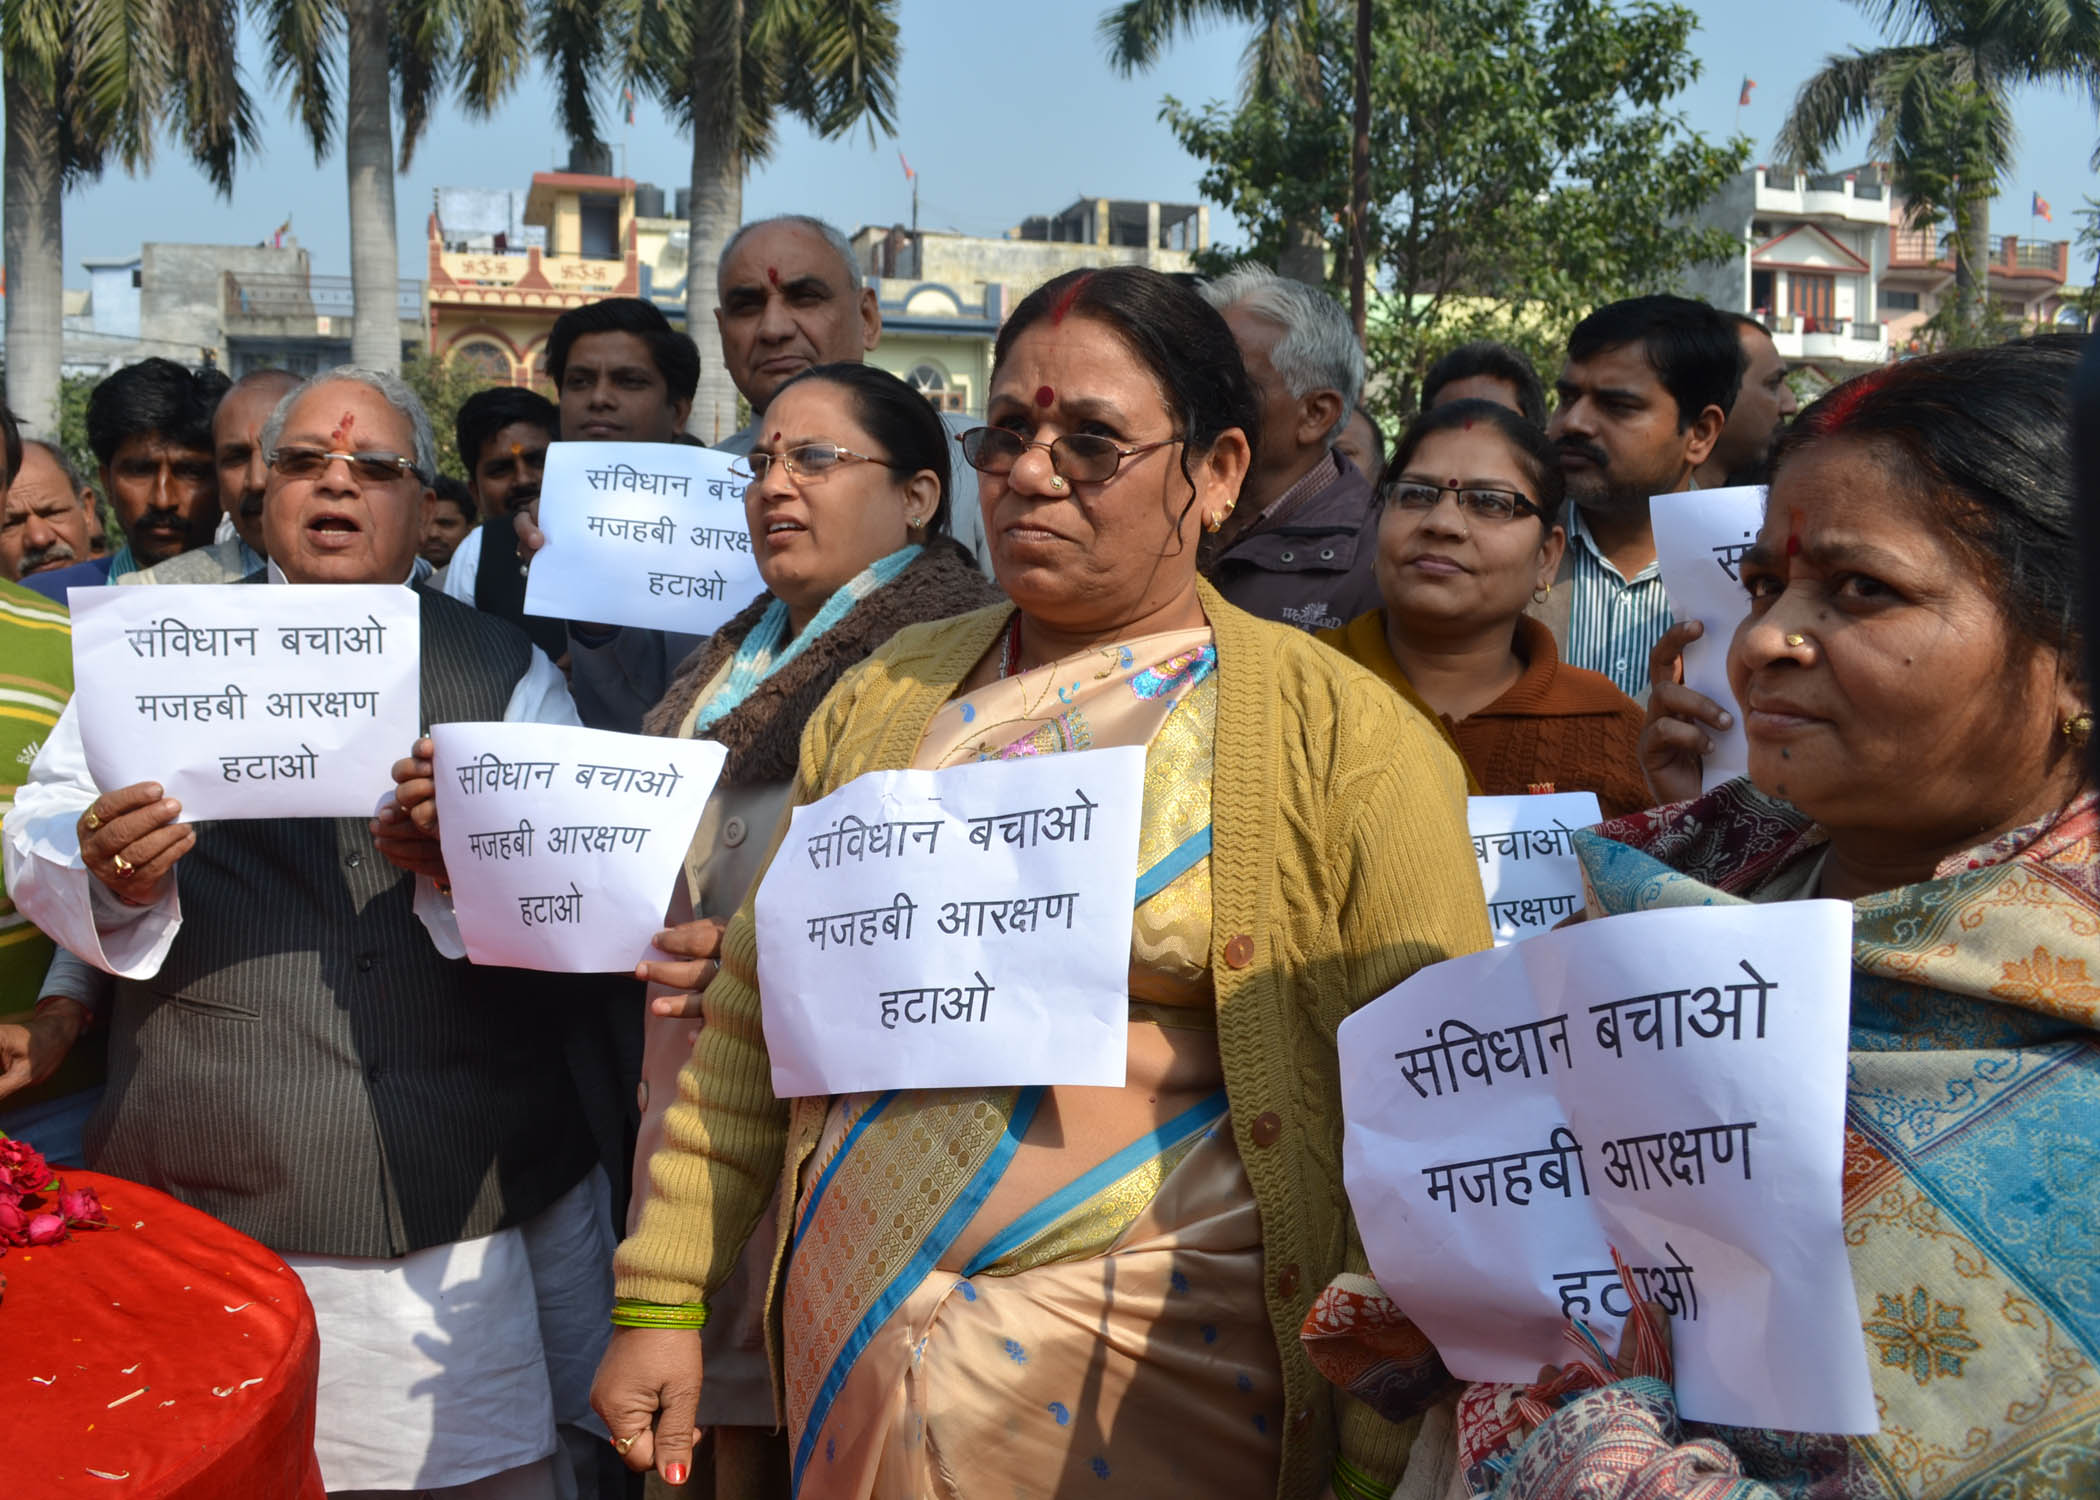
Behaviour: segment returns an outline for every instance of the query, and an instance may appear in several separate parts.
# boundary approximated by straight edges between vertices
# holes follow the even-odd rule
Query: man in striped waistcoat
[[[266,1243],[303,1276],[322,1331],[317,1449],[331,1495],[410,1491],[489,1500],[590,1494],[597,1448],[586,1392],[609,1319],[611,1234],[607,1191],[563,1056],[552,981],[465,963],[447,898],[434,883],[393,866],[366,819],[228,820],[191,825],[153,782],[102,791],[93,785],[70,708],[39,755],[4,827],[8,883],[22,911],[66,948],[114,976],[108,1093],[87,1131],[89,1165],[159,1187]],[[263,511],[271,564],[242,583],[413,583],[419,532],[435,460],[428,417],[396,377],[343,368],[315,378],[285,396],[261,435],[272,467]],[[561,675],[515,626],[420,588],[422,720],[578,721]],[[390,787],[388,766],[371,767],[375,806]]]

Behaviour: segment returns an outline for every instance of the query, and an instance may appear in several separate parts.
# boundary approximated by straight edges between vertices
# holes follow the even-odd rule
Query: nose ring
[[[1797,649],[1807,645],[1807,639],[1805,635],[1800,633],[1790,633],[1785,636],[1785,641],[1788,647]]]

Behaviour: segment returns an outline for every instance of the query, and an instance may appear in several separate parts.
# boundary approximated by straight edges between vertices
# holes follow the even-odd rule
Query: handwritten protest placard
[[[1139,746],[921,771],[870,772],[816,803],[799,807],[755,899],[763,1015],[776,1095],[787,1097],[889,1089],[1049,1084],[1121,1086],[1126,1074],[1129,954],[1145,754]]]
[[[1497,947],[1545,932],[1583,908],[1583,883],[1579,863],[1573,852],[1572,831],[1592,827],[1602,818],[1594,792],[1469,797],[1468,822]]]
[[[1462,1379],[1531,1382],[1541,1365],[1565,1359],[1564,1320],[1585,1319],[1611,1348],[1628,1305],[1611,1272],[1613,1247],[1633,1267],[1637,1290],[1671,1316],[1680,1408],[1688,1420],[1823,1433],[1871,1433],[1877,1424],[1840,1214],[1849,1005],[1851,907],[1838,901],[1670,909],[1618,915],[1426,968],[1340,1027],[1345,1182],[1375,1276]]]
[[[96,686],[74,699],[88,765],[98,787],[107,790],[155,780],[182,804],[184,820],[368,816],[392,785],[390,768],[413,744],[420,722],[420,621],[415,593],[397,585],[270,585],[180,589],[82,588],[71,591],[74,680]]]
[[[715,742],[624,734],[570,726],[502,723],[452,723],[433,726],[439,832],[462,940],[475,963],[576,973],[630,971],[642,958],[660,955],[650,941],[662,928],[666,902],[727,751]]]
[[[1735,721],[1727,731],[1705,726],[1716,747],[1703,763],[1703,786],[1707,789],[1747,773],[1747,744],[1734,694],[1727,678],[1727,653],[1735,630],[1748,611],[1748,600],[1739,578],[1739,565],[1763,522],[1766,492],[1763,486],[1746,486],[1653,497],[1651,510],[1660,574],[1675,620],[1698,619],[1705,633],[1686,648],[1682,662],[1686,684],[1729,711]]]
[[[732,473],[733,455],[683,444],[556,442],[548,448],[538,517],[546,541],[529,568],[525,606],[527,614],[704,634],[711,633],[763,592],[742,506],[747,480]]]

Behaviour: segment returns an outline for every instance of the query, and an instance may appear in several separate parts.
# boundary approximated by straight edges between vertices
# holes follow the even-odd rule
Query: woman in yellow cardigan
[[[1153,272],[1121,267],[1057,278],[1024,301],[999,336],[986,426],[964,437],[1008,605],[903,632],[835,689],[804,735],[796,799],[810,802],[866,772],[1121,745],[1148,747],[1125,1085],[927,1091],[781,1101],[771,1095],[750,908],[735,918],[652,1173],[649,1206],[618,1258],[617,1331],[593,1395],[626,1461],[680,1483],[689,1467],[705,1298],[729,1274],[776,1181],[783,1205],[772,1289],[772,1351],[802,1497],[1137,1495],[1386,1495],[1411,1436],[1322,1386],[1296,1339],[1310,1300],[1337,1270],[1364,1264],[1343,1194],[1336,1025],[1424,964],[1486,946],[1489,932],[1463,812],[1464,771],[1436,731],[1373,678],[1301,635],[1234,610],[1197,579],[1198,527],[1216,529],[1235,502],[1261,416],[1228,328],[1196,294]]]

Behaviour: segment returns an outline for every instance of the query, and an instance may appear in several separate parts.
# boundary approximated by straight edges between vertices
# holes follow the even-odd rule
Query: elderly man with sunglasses
[[[88,1129],[89,1166],[152,1184],[228,1222],[279,1252],[305,1280],[322,1332],[317,1450],[330,1492],[553,1497],[574,1494],[571,1466],[590,1476],[601,1442],[586,1394],[610,1309],[608,1192],[562,1056],[552,994],[541,977],[469,965],[425,847],[391,804],[375,819],[228,820],[191,825],[155,783],[100,791],[91,781],[69,707],[4,822],[7,884],[21,910],[61,944],[114,977],[108,1093]],[[264,520],[270,563],[243,584],[396,583],[416,588],[421,618],[422,719],[577,723],[562,677],[517,627],[420,587],[416,547],[435,459],[429,419],[397,377],[346,368],[315,377],[285,398],[261,434],[270,464]],[[371,766],[372,802],[390,801],[392,766]]]

